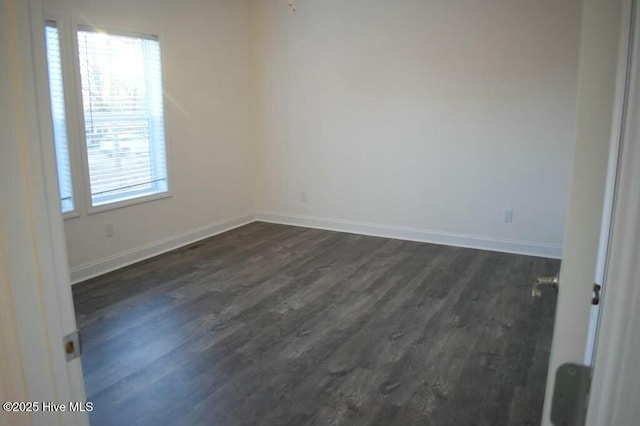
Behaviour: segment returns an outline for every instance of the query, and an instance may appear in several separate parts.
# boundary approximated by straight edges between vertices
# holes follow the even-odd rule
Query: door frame
[[[634,25],[633,8],[635,0],[623,0],[619,48],[613,117],[605,188],[599,244],[594,282],[602,286],[602,294],[605,294],[606,271],[611,242],[616,188],[619,178],[620,160],[622,141],[624,134],[625,117],[627,113],[628,89],[631,72],[631,65]],[[593,367],[595,358],[600,320],[600,314],[603,304],[591,308],[590,322],[584,360],[585,365]]]
[[[4,72],[2,78],[3,97],[0,101],[3,129],[1,152],[3,157],[0,186],[3,196],[0,210],[0,288],[3,298],[2,326],[0,330],[2,337],[9,337],[13,356],[0,361],[1,394],[7,401],[47,401],[63,404],[86,401],[80,359],[66,362],[62,337],[76,330],[65,239],[57,185],[45,52],[43,0],[0,0],[0,26]],[[81,426],[88,425],[88,413],[45,413],[41,410],[28,414],[0,413],[0,419],[10,424],[58,425]]]
[[[70,269],[66,244],[63,215],[60,208],[58,182],[53,125],[51,117],[50,96],[46,55],[44,0],[29,0],[31,40],[33,51],[32,55],[37,107],[36,113],[39,118],[39,140],[41,172],[44,177],[45,194],[48,195],[46,205],[42,205],[42,210],[48,212],[49,241],[43,241],[43,244],[48,242],[53,249],[51,255],[52,270],[55,283],[55,293],[57,297],[60,326],[63,336],[77,331],[77,327],[70,275]],[[86,401],[83,374],[82,376],[81,357],[66,363],[66,373],[71,401]],[[88,416],[74,416],[74,425],[81,425],[88,424]]]
[[[592,384],[586,425],[621,424],[635,424],[640,414],[640,408],[637,403],[637,396],[640,391],[640,373],[637,369],[637,360],[640,355],[640,265],[637,261],[637,255],[640,251],[640,167],[640,120],[634,118],[640,116],[640,14],[640,6],[636,0],[625,0],[624,5],[624,21],[627,37],[624,26],[620,55],[624,63],[618,78],[618,85],[623,87],[620,99],[620,133],[613,201],[613,208],[609,246],[605,270],[606,291],[603,295],[601,315],[598,328]]]

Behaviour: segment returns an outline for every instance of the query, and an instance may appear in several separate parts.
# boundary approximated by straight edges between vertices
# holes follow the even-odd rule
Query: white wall
[[[77,200],[83,213],[80,217],[66,220],[65,224],[70,263],[78,278],[100,272],[104,266],[116,266],[130,258],[117,255],[198,229],[202,230],[211,224],[240,216],[252,210],[251,187],[249,165],[251,137],[249,119],[249,10],[247,1],[205,0],[171,1],[139,0],[83,1],[79,0],[47,0],[44,5],[49,13],[114,28],[150,32],[160,35],[163,59],[166,124],[172,198],[90,215],[84,214],[84,199]],[[106,239],[104,227],[106,223],[113,223],[116,236]],[[116,256],[111,263],[103,261]]]
[[[257,114],[260,138],[254,159],[261,178],[257,180],[256,195],[258,209],[286,219],[298,215],[388,225],[480,237],[476,243],[491,247],[494,240],[518,240],[559,255],[561,250],[575,136],[580,0],[488,0],[480,2],[456,0],[351,0],[297,1],[297,14],[289,13],[285,1],[256,0],[254,16],[256,64],[254,82],[262,112]],[[502,223],[502,208],[514,209],[514,223]],[[308,202],[301,202],[300,193],[307,192]]]
[[[159,33],[162,42],[166,99],[166,119],[172,198],[67,220],[65,225],[73,278],[78,280],[225,227],[211,225],[258,211],[262,218],[314,225],[342,219],[345,228],[373,233],[386,228],[390,235],[456,244],[560,256],[575,134],[580,0],[489,0],[481,2],[430,0],[298,1],[298,13],[292,15],[284,1],[250,0],[191,0],[183,2],[141,0],[94,2],[75,0],[47,0],[46,9],[54,14],[110,27]],[[514,223],[502,223],[502,210],[514,209]],[[115,237],[105,238],[105,223],[114,223]],[[300,193],[305,192],[309,200],[301,202]]]

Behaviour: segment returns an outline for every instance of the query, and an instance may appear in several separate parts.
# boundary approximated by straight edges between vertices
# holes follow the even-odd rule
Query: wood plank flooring
[[[541,299],[531,299],[531,284],[536,276],[557,273],[560,262],[553,260],[262,223],[254,223],[73,287],[77,319],[83,335],[83,367],[88,400],[94,402],[91,425],[459,425],[540,425],[540,421],[556,300],[554,292],[546,291]]]

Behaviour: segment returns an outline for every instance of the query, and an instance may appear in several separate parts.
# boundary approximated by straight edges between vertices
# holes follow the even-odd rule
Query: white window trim
[[[80,217],[80,213],[78,208],[77,207],[77,202],[78,198],[74,198],[75,203],[74,204],[74,210],[62,213],[63,220],[67,221],[66,220],[75,218]]]
[[[167,122],[166,97],[164,93],[165,85],[165,58],[163,54],[163,38],[161,32],[148,31],[140,32],[140,30],[116,29],[110,26],[105,26],[76,19],[72,19],[72,34],[71,38],[72,46],[71,50],[73,58],[73,86],[75,90],[74,97],[77,109],[73,117],[78,121],[76,130],[79,137],[79,148],[82,167],[82,180],[84,200],[86,214],[90,215],[172,197],[172,177],[170,159],[170,147]],[[77,33],[83,30],[92,30],[108,34],[142,38],[148,39],[152,37],[159,43],[161,55],[162,84],[163,92],[162,96],[164,109],[163,116],[165,131],[165,141],[164,139],[166,158],[166,191],[159,192],[134,198],[125,199],[111,203],[93,206],[92,199],[84,116],[78,40]]]
[[[64,103],[67,132],[67,139],[69,158],[69,163],[71,178],[71,191],[73,199],[73,210],[61,213],[64,220],[80,217],[81,213],[80,207],[83,203],[78,186],[80,171],[77,147],[77,135],[75,102],[74,87],[75,87],[72,54],[71,56],[72,48],[70,44],[69,23],[67,18],[61,15],[55,14],[48,14],[44,16],[43,26],[46,26],[48,22],[54,22],[58,31],[60,54],[63,82]],[[48,73],[47,67],[47,90],[49,90]],[[56,173],[58,173],[57,162],[56,163]],[[47,60],[45,57],[45,65]]]
[[[159,192],[144,196],[140,196],[133,198],[124,199],[110,203],[95,206],[91,205],[91,193],[88,194],[87,210],[87,214],[90,215],[111,210],[113,210],[145,203],[171,197],[172,195],[168,189],[167,191]]]

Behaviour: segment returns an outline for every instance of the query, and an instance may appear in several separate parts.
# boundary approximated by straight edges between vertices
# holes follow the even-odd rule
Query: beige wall
[[[299,1],[296,15],[288,12],[285,1],[256,1],[254,17],[257,91],[262,111],[258,116],[261,131],[256,166],[262,175],[256,190],[258,209],[279,215],[299,215],[422,229],[495,240],[520,241],[561,251],[575,133],[577,76],[581,1],[577,0],[488,0],[480,2],[455,0],[407,0]],[[514,209],[514,223],[503,224],[503,208]],[[301,201],[300,192],[307,192],[307,203]]]
[[[65,224],[71,268],[81,277],[92,272],[91,265],[116,266],[152,246],[217,222],[255,212],[340,220],[457,236],[472,245],[532,248],[542,254],[561,255],[575,132],[580,0],[540,1],[489,0],[484,2],[403,0],[303,1],[294,16],[283,1],[268,0],[159,2],[149,0],[94,2],[75,0],[47,0],[46,7],[52,14],[112,27],[157,33],[161,36],[166,97],[166,119],[172,198],[67,220]],[[502,212],[513,208],[514,223],[503,223]],[[115,237],[105,238],[106,223],[114,223]]]
[[[224,220],[242,215],[252,210],[249,165],[250,135],[249,114],[249,55],[248,2],[219,0],[199,1],[112,0],[108,1],[48,0],[44,4],[47,12],[55,17],[70,18],[70,22],[88,22],[112,28],[150,32],[160,35],[163,60],[167,140],[172,198],[90,215],[85,214],[85,199],[79,198],[78,203],[82,213],[80,217],[66,220],[65,224],[70,263],[73,269]],[[114,223],[115,237],[105,238],[105,223]],[[77,144],[77,130],[72,136]]]

